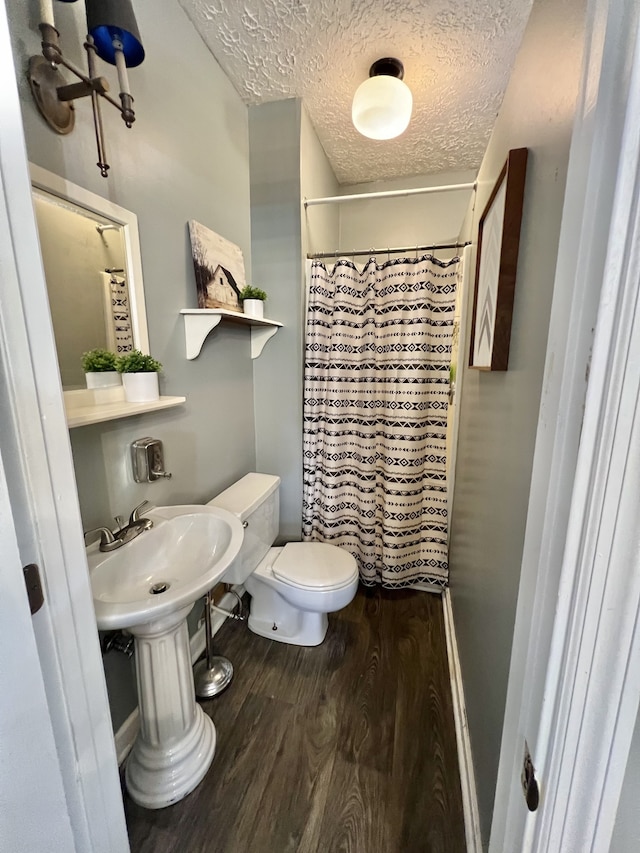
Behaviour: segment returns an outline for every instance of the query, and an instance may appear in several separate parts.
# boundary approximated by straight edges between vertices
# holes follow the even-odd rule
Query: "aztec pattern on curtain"
[[[133,335],[129,303],[129,297],[126,279],[122,276],[112,273],[102,272],[105,312],[105,319],[107,342],[107,348],[119,355],[133,350]]]
[[[447,544],[446,438],[451,346],[459,258],[443,262],[428,254],[420,258],[392,260],[379,266],[372,257],[361,272],[349,260],[340,259],[330,272],[322,261],[312,263],[308,305],[304,389],[304,425],[303,538],[340,545],[356,556],[363,584],[398,588],[424,582],[445,586],[448,580]]]

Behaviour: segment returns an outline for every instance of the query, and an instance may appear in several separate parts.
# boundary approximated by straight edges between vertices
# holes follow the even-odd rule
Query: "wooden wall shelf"
[[[124,390],[122,386],[95,390],[88,390],[66,391],[64,396],[68,427],[73,428],[132,416],[174,407],[182,404],[186,401],[186,397],[162,396],[157,401],[142,403],[130,403],[124,400]]]

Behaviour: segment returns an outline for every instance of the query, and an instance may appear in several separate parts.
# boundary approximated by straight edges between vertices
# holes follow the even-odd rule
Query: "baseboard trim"
[[[122,765],[129,753],[132,747],[139,730],[139,713],[137,706],[116,732],[114,737],[118,766]]]
[[[137,706],[114,735],[115,745],[118,764],[120,766],[129,754],[139,730],[139,711]],[[191,659],[194,664],[205,649],[205,635],[204,628],[202,625],[190,638]],[[214,610],[212,616],[212,633],[213,637],[218,632],[228,617]],[[236,596],[226,592],[217,606],[231,610],[237,603]],[[243,585],[233,585],[233,592],[242,597],[245,591]]]
[[[482,849],[477,794],[464,696],[452,608],[450,589],[443,589],[442,598],[452,695],[462,794],[466,841],[468,853],[482,853]]]

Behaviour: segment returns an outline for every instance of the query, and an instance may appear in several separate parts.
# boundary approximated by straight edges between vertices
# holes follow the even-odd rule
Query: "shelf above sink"
[[[264,318],[260,319],[241,313],[222,309],[183,309],[180,313],[184,316],[186,345],[186,358],[193,361],[200,353],[205,340],[211,331],[216,328],[222,320],[251,327],[251,358],[255,360],[261,353],[266,343],[284,324]]]
[[[73,428],[160,410],[174,407],[182,404],[186,401],[186,397],[162,396],[157,401],[142,403],[130,403],[125,400],[123,385],[107,388],[90,390],[84,389],[65,391],[64,398],[68,427]]]

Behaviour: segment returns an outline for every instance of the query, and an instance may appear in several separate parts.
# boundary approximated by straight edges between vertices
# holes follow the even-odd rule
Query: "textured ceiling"
[[[339,182],[348,184],[403,176],[478,168],[484,153],[528,17],[532,0],[243,0],[180,0],[181,4],[245,102],[250,105],[292,97],[302,98]],[[370,64],[384,56],[397,56],[405,65],[404,79],[413,92],[415,110],[408,130],[396,140],[374,141],[361,136],[351,124],[351,101],[356,87],[367,77]]]

